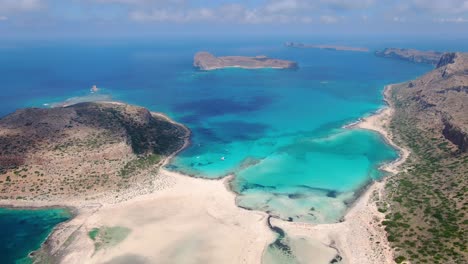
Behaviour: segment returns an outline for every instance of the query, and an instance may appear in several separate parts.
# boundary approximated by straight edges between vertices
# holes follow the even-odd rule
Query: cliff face
[[[468,54],[462,53],[446,53],[441,58],[436,69],[416,80],[410,82],[407,86],[400,89],[397,95],[400,100],[409,99],[411,103],[409,106],[414,113],[415,117],[418,117],[427,128],[436,129],[450,141],[458,147],[460,151],[466,152],[468,140]]]
[[[456,56],[456,53],[444,53],[441,57],[439,61],[436,66],[436,68],[444,67],[445,66],[449,64],[453,64],[455,62],[454,60]]]
[[[22,109],[1,119],[0,124],[0,196],[7,199],[16,198],[52,199],[58,197],[83,196],[87,198],[94,193],[109,193],[140,185],[150,186],[148,170],[154,168],[164,158],[182,147],[188,132],[184,127],[158,115],[150,113],[147,109],[118,103],[82,103],[63,108],[41,109]]]
[[[374,52],[376,56],[399,59],[410,61],[416,63],[424,63],[428,64],[437,65],[443,53],[439,52],[431,51],[421,51],[413,49],[384,48],[386,49],[379,51]]]
[[[234,67],[248,69],[270,68],[285,69],[290,69],[297,68],[297,64],[295,62],[284,60],[269,58],[265,56],[248,57],[242,56],[233,56],[217,57],[207,52],[198,52],[194,58],[193,66],[202,70],[211,70]]]
[[[444,119],[443,118],[443,122],[444,126],[442,132],[443,136],[448,140],[458,147],[458,149],[462,152],[467,152],[468,150],[468,134],[459,127]]]

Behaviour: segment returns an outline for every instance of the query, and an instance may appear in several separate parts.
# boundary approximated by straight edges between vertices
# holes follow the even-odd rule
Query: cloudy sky
[[[116,35],[190,33],[198,34],[255,33],[262,32],[270,34],[298,33],[319,34],[370,34],[381,33],[430,35],[451,34],[455,35],[468,34],[468,0],[249,0],[115,0],[0,0],[0,34],[4,36],[67,36],[71,35],[108,36]]]

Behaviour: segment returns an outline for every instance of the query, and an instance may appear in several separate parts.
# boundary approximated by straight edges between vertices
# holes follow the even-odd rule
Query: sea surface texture
[[[217,178],[233,174],[232,189],[238,193],[237,203],[243,207],[266,211],[287,220],[321,223],[339,221],[348,204],[367,183],[383,176],[377,167],[396,158],[398,154],[374,132],[341,128],[375,111],[384,106],[381,93],[385,85],[412,79],[431,69],[430,65],[415,64],[403,61],[376,57],[371,53],[288,48],[283,46],[284,41],[298,41],[290,38],[250,39],[246,41],[235,39],[194,40],[163,38],[139,41],[93,41],[5,42],[0,47],[0,117],[22,107],[50,107],[65,101],[69,103],[93,100],[117,100],[146,107],[153,111],[163,112],[193,130],[192,145],[175,158],[167,167],[196,177]],[[208,51],[217,56],[232,55],[262,55],[296,61],[300,67],[295,70],[264,69],[258,70],[226,69],[206,72],[193,68],[193,55],[198,51]],[[368,47],[372,49],[405,44],[399,43],[382,44],[370,41],[349,41],[344,44]],[[54,223],[53,216],[51,222],[34,218],[38,228],[47,232]],[[305,43],[341,43],[336,40],[310,39]],[[1,237],[15,244],[21,244],[14,233]],[[93,84],[101,90],[96,93],[89,92]],[[24,228],[32,237],[37,234]]]
[[[52,230],[57,224],[67,220],[71,217],[70,213],[63,209],[43,209],[37,210],[15,209],[10,209],[0,208],[0,262],[5,264],[14,263],[31,263],[28,253],[39,248]]]

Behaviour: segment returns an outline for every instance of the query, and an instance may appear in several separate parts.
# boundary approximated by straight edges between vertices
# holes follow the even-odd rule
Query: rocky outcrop
[[[284,69],[293,69],[298,67],[297,63],[292,61],[283,60],[271,58],[264,56],[247,57],[243,56],[231,56],[217,57],[207,52],[198,52],[194,57],[194,61],[193,66],[201,70],[206,70],[206,71],[225,68],[232,68],[255,69],[265,68]]]
[[[434,51],[423,51],[412,49],[387,48],[386,48],[384,50],[376,51],[374,55],[381,57],[399,59],[408,61],[416,63],[424,63],[434,65],[438,65],[439,62],[443,53]]]
[[[448,65],[446,64],[450,64],[454,63],[455,57],[456,57],[456,53],[446,53],[442,55],[438,63],[437,64],[436,68],[438,68]]]
[[[468,135],[466,131],[462,131],[460,127],[458,127],[455,125],[446,120],[443,120],[444,127],[443,128],[442,133],[444,137],[458,147],[458,149],[462,152],[467,152],[468,150]]]
[[[462,152],[467,152],[468,129],[468,53],[447,53],[442,55],[435,69],[419,78],[408,83],[407,85],[401,86],[396,94],[398,101],[404,101],[408,103],[407,110],[410,111],[412,116],[421,120],[420,124],[424,124],[425,129],[439,131],[439,135],[444,137],[458,148]]]

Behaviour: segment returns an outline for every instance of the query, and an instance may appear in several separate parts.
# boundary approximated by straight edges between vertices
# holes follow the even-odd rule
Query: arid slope
[[[468,217],[467,212],[467,195],[468,155],[467,150],[468,134],[468,54],[460,53],[448,53],[443,55],[436,69],[413,81],[394,86],[388,99],[395,109],[390,128],[397,144],[410,149],[411,153],[401,173],[389,179],[386,189],[388,204],[382,204],[379,210],[386,213],[386,219],[382,222],[388,233],[388,238],[395,250],[397,263],[401,263],[408,259],[411,263],[468,263],[467,246]]]
[[[1,119],[0,124],[0,197],[4,199],[45,200],[45,201],[65,199],[96,199],[111,194],[117,201],[125,192],[136,191],[143,193],[150,188],[152,174],[144,172],[157,169],[163,158],[180,149],[183,145],[189,131],[184,127],[159,114],[151,113],[144,108],[117,103],[108,103],[82,103],[62,108],[43,109],[33,108],[19,110]]]

